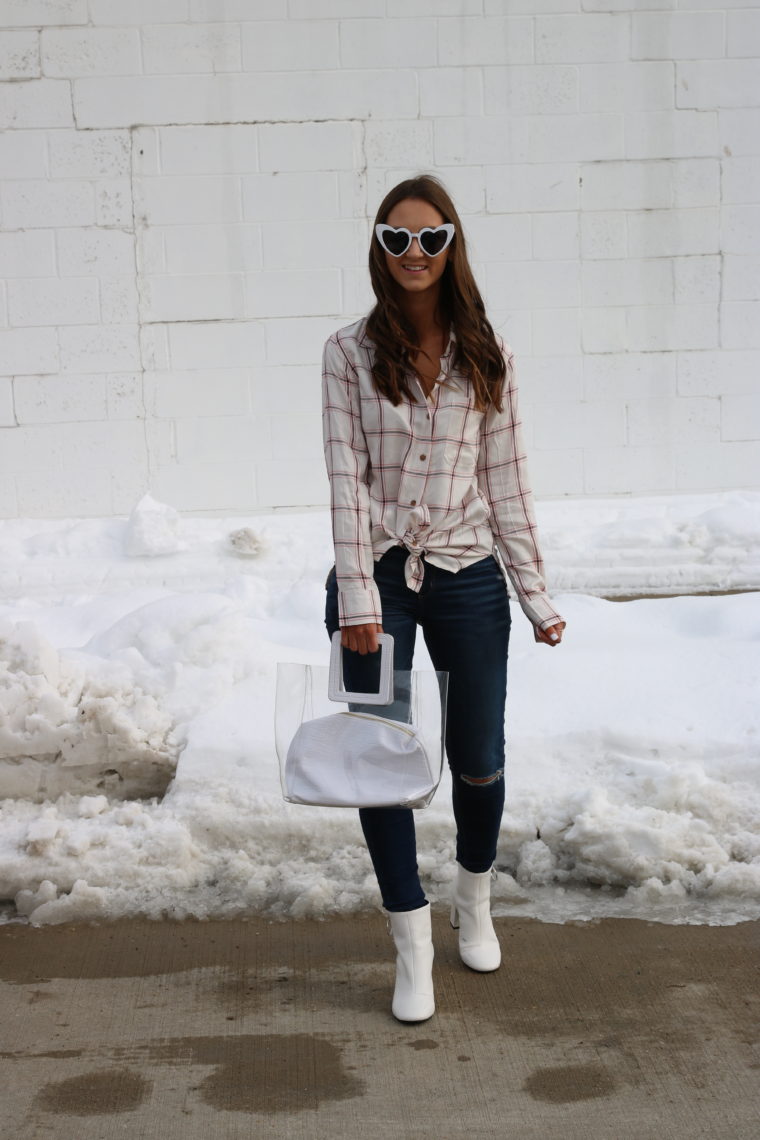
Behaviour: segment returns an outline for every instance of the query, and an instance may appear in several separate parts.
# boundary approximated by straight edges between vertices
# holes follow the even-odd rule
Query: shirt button
[[[424,461],[427,457],[425,453],[421,453],[419,458]]]
[[[417,502],[417,501],[413,499],[410,504],[412,507],[416,506]]]

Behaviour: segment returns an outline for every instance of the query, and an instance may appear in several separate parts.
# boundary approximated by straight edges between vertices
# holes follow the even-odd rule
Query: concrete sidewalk
[[[437,1014],[425,1024],[401,1025],[390,1014],[394,951],[382,914],[317,922],[126,922],[36,928],[14,924],[0,926],[2,1110],[0,1136],[9,1140],[61,1140],[263,1138],[378,1140],[392,1138],[562,1140],[756,1140],[760,1132],[759,970],[760,922],[728,927],[678,927],[628,920],[607,920],[593,924],[551,925],[529,920],[497,919],[505,962],[495,974],[477,975],[461,965],[445,912],[434,912]]]

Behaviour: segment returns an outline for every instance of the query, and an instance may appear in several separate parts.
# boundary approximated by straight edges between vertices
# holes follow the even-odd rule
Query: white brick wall
[[[0,79],[31,79],[40,77],[40,64],[39,33],[34,30],[22,30],[14,31],[6,30],[0,41]]]
[[[133,28],[89,28],[85,29],[71,28],[50,28],[42,30],[41,55],[44,74],[51,77],[133,75],[140,72],[141,66],[139,29]]]
[[[0,0],[0,516],[126,514],[147,488],[182,510],[212,513],[327,504],[328,491],[321,451],[319,362],[324,338],[374,304],[366,267],[371,219],[387,188],[421,169],[440,174],[460,209],[474,270],[491,318],[517,353],[521,405],[535,491],[540,495],[629,494],[760,485],[760,15],[751,0],[650,0],[256,0]]]

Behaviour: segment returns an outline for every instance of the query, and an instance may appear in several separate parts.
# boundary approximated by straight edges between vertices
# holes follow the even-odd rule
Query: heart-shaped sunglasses
[[[386,224],[376,224],[375,233],[382,247],[394,257],[399,257],[406,253],[411,245],[413,237],[417,237],[423,253],[430,257],[436,257],[449,245],[454,236],[455,226],[451,223],[445,223],[436,227],[424,227],[417,233],[411,233],[408,229],[403,227],[395,228]]]

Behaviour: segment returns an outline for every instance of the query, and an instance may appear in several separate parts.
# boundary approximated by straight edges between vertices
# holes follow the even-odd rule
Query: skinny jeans
[[[409,551],[399,545],[390,548],[373,566],[381,601],[383,630],[394,637],[394,670],[411,671],[417,628],[419,624],[434,668],[449,673],[445,741],[447,761],[452,775],[452,804],[456,827],[456,860],[466,869],[480,874],[493,866],[504,805],[505,711],[508,650],[511,616],[505,578],[492,554],[454,573],[426,562],[421,590],[416,593],[406,585],[404,568]],[[360,808],[359,817],[386,910],[392,911],[413,910],[427,902],[419,879],[413,808]],[[349,691],[376,692],[380,652],[364,655],[344,649],[344,680]],[[325,623],[329,637],[339,628],[338,591],[334,566],[327,577]]]

